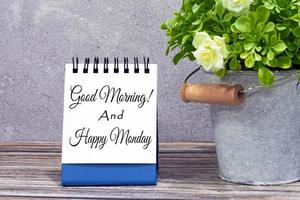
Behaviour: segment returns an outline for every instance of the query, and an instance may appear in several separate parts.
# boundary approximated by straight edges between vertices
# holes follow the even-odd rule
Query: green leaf
[[[250,17],[251,23],[252,24],[257,24],[257,16],[255,12],[249,12],[248,15],[249,19]]]
[[[235,33],[238,33],[239,31],[236,26],[237,25],[233,24],[230,26],[230,30]]]
[[[248,57],[250,53],[248,52],[243,52],[245,53],[241,53],[240,56],[242,59],[246,59]]]
[[[300,27],[297,27],[292,31],[293,33],[296,37],[300,37]]]
[[[185,54],[185,52],[183,51],[178,52],[174,57],[173,60],[174,65],[177,65],[180,60],[182,59]]]
[[[247,52],[248,51],[252,49],[255,48],[256,44],[254,43],[246,43],[244,44],[244,48]]]
[[[273,51],[270,49],[267,54],[268,61],[269,59],[270,61],[274,59],[275,55]]]
[[[300,39],[296,39],[295,42],[295,44],[298,46],[296,47],[300,47]]]
[[[187,12],[189,12],[191,9],[191,0],[183,0],[183,2],[182,9]]]
[[[285,39],[288,38],[291,32],[292,31],[288,28],[285,29],[279,32],[281,37],[281,39]]]
[[[264,48],[264,49],[261,53],[262,55],[266,55],[268,51],[268,48]]]
[[[285,43],[287,47],[287,48],[289,51],[293,51],[297,49],[296,48],[295,44],[289,41],[285,41]]]
[[[272,10],[275,6],[274,5],[269,3],[266,3],[264,4],[267,9]]]
[[[216,5],[216,11],[217,13],[220,18],[223,16],[225,9],[223,6],[221,1],[217,1],[215,7]]]
[[[263,56],[265,57],[262,57],[262,61],[261,61],[263,65],[268,65],[269,63],[269,59],[268,61],[267,57]]]
[[[222,33],[224,31],[218,26],[214,26],[213,29],[216,33],[217,32]]]
[[[276,29],[280,31],[285,30],[287,27],[283,24],[276,24]]]
[[[258,74],[258,78],[260,82],[263,86],[271,86],[274,81],[274,76],[272,72],[268,68],[261,66],[260,68],[259,66]]]
[[[189,60],[192,61],[196,60],[196,59],[193,54],[194,53],[189,53],[188,56]]]
[[[271,22],[267,23],[267,24],[264,31],[266,32],[270,32],[274,30],[275,28],[275,26],[273,22]]]
[[[238,18],[234,24],[235,24],[235,26],[239,31],[244,33],[251,32],[251,21],[249,17],[245,16],[242,16]]]
[[[161,23],[161,29],[163,30],[167,30],[168,28],[166,24],[167,23]]]
[[[228,34],[223,34],[224,40],[225,38],[225,43],[229,43],[230,42],[230,38]]]
[[[300,7],[300,2],[295,0],[296,1],[293,1],[295,6],[296,6]]]
[[[234,52],[238,54],[240,54],[243,49],[242,50],[243,47],[241,42],[235,42],[237,43],[233,44],[233,46],[231,46]]]
[[[273,34],[273,35],[270,36],[270,45],[275,45],[277,41],[277,36]]]
[[[240,63],[238,61],[236,56],[232,58],[229,64],[229,68],[232,70],[240,70]]]
[[[288,69],[292,66],[292,62],[291,58],[290,58],[287,56],[282,56],[278,58],[277,57],[278,63],[278,67],[282,68],[283,69]]]
[[[245,39],[245,35],[243,34],[239,34],[238,37],[238,39],[243,40]]]
[[[168,45],[165,52],[165,55],[168,56],[170,52],[170,46]]]
[[[271,10],[275,7],[272,1],[268,0],[263,0],[262,3],[263,1],[264,5],[266,8]]]
[[[265,24],[264,22],[259,22],[256,26],[257,31],[261,33],[262,32],[263,32]]]
[[[260,55],[256,53],[254,53],[255,62],[256,61],[261,61],[262,59],[261,55]]]
[[[281,40],[277,41],[276,43],[272,48],[274,51],[278,53],[282,53],[287,47],[283,41]]]
[[[188,40],[192,39],[192,35],[190,34],[186,35],[182,38],[182,44],[185,44]]]
[[[215,71],[215,75],[216,75],[221,78],[225,76],[226,72],[226,69],[222,69],[220,70],[216,72]]]
[[[260,46],[256,46],[255,49],[258,53],[259,52],[262,50],[262,47]]]
[[[259,6],[261,7],[257,8],[256,13],[258,17],[258,19],[262,22],[267,22],[269,18],[270,12],[265,6]]]
[[[195,13],[200,9],[201,5],[202,4],[199,5],[195,4],[192,8],[192,12]]]
[[[276,0],[275,2],[277,3],[278,7],[280,7],[282,9],[288,9],[290,5],[290,2],[292,1],[288,0]]]
[[[296,65],[300,65],[300,59],[298,57],[294,57],[292,61],[292,63]]]
[[[288,57],[293,58],[294,57],[294,53],[289,51],[287,51],[285,52]]]
[[[198,20],[196,20],[196,21],[191,24],[193,25],[198,25],[203,21],[200,19]]]
[[[166,23],[168,25],[166,26],[173,27],[175,23],[174,20],[170,19],[168,19]]]
[[[224,16],[223,21],[228,22],[232,19],[233,15],[230,11],[229,13],[228,13]]]
[[[254,59],[252,54],[250,54],[245,61],[245,66],[248,68],[252,68],[254,65]]]
[[[278,60],[275,58],[269,62],[269,66],[271,67],[275,67],[274,68],[278,66]]]

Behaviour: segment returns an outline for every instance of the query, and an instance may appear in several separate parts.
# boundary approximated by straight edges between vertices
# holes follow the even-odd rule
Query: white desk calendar
[[[151,185],[156,184],[157,175],[157,65],[155,64],[149,64],[149,58],[144,58],[140,65],[137,56],[133,60],[133,64],[129,64],[128,58],[123,59],[123,63],[119,62],[119,58],[114,58],[111,64],[108,57],[104,58],[104,62],[101,64],[96,56],[91,64],[89,58],[84,58],[84,63],[80,64],[78,58],[73,58],[73,63],[65,65],[64,111],[62,150],[62,174],[61,179],[62,185]]]

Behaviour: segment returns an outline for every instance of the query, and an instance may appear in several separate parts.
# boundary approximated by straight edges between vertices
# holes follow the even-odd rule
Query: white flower
[[[224,7],[230,11],[232,11],[238,13],[242,12],[244,10],[249,8],[251,3],[254,1],[252,0],[222,0],[222,3]]]
[[[192,43],[195,48],[197,49],[203,41],[204,40],[210,38],[210,37],[207,32],[197,32],[195,35]]]
[[[197,63],[203,67],[206,71],[209,71],[216,72],[224,68],[224,58],[227,58],[229,53],[227,49],[226,50],[225,42],[224,38],[218,37],[220,36],[216,36],[212,39],[206,32],[197,32],[195,36],[193,41],[193,45],[196,49],[197,50],[193,52],[193,54],[196,59]]]
[[[229,54],[229,52],[226,47],[225,43],[225,39],[222,37],[218,36],[214,36],[213,39],[217,44],[217,45],[221,47],[222,54],[224,58],[227,58]]]

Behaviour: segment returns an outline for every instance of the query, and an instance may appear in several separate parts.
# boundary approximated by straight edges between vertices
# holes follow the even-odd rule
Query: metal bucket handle
[[[201,66],[190,73],[186,78],[180,90],[180,95],[181,99],[185,102],[196,102],[212,104],[230,104],[237,105],[243,103],[246,95],[251,92],[258,89],[263,88],[263,86],[258,84],[252,86],[245,89],[240,85],[213,84],[189,84],[188,82],[189,78],[193,76],[197,72],[201,70],[206,73],[209,72],[204,71]],[[281,83],[286,80],[296,77],[299,72],[295,72],[289,73],[283,77],[274,81],[273,86],[277,85]],[[297,86],[298,91],[300,88],[300,84],[298,81]]]

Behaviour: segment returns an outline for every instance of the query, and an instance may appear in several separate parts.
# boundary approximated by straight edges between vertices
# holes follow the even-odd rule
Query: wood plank
[[[189,143],[160,143],[160,160],[159,180],[157,186],[128,186],[106,187],[60,187],[61,144],[57,142],[48,143],[44,142],[35,143],[21,142],[12,142],[10,143],[0,143],[0,199],[50,199],[52,198],[63,199],[156,199],[160,198],[167,199],[276,199],[300,199],[300,182],[278,186],[250,186],[234,184],[223,181],[218,177],[217,161],[214,144],[209,142]]]

